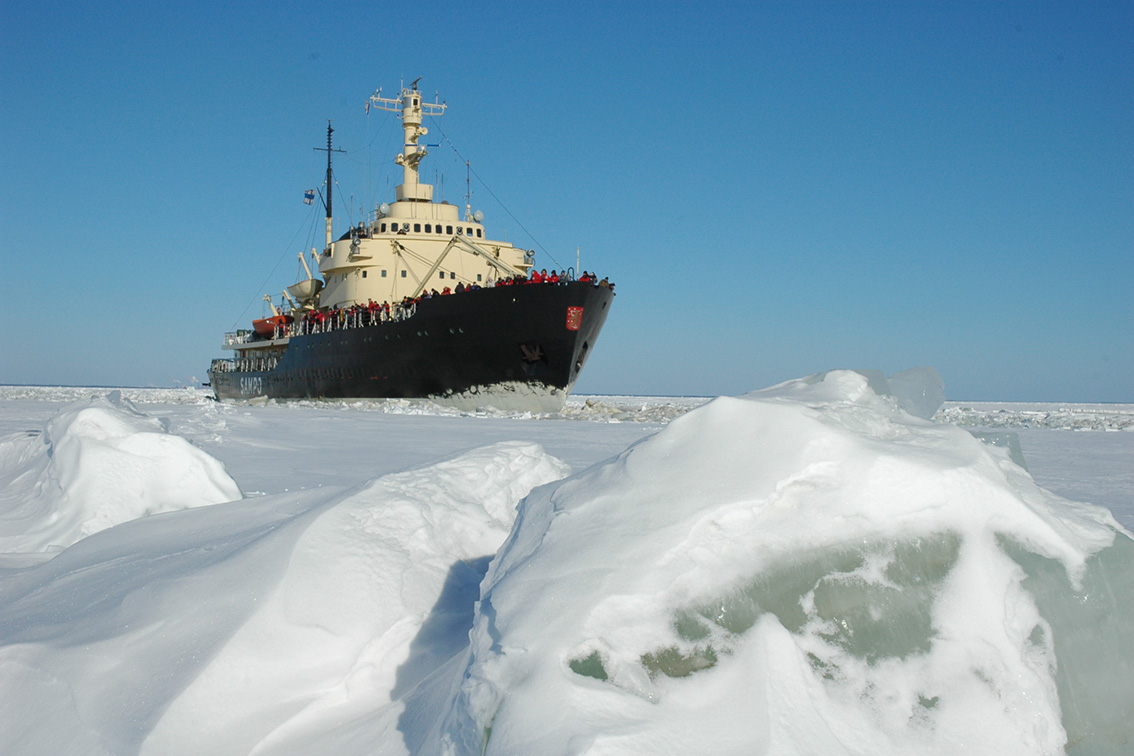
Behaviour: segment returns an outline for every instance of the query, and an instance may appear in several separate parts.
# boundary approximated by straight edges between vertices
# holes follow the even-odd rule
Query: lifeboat
[[[319,293],[323,286],[323,281],[309,277],[308,279],[302,280],[292,285],[287,287],[288,294],[294,298],[305,304],[313,300]],[[303,261],[302,254],[299,259]]]
[[[287,324],[291,323],[294,319],[289,315],[274,315],[267,318],[253,320],[252,324],[254,330],[257,335],[263,338],[273,338],[277,328],[286,328]]]

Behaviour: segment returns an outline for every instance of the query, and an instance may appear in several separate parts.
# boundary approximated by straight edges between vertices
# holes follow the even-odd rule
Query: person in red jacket
[[[558,273],[553,269],[552,273],[545,279],[550,283],[554,284],[558,284],[560,280]]]

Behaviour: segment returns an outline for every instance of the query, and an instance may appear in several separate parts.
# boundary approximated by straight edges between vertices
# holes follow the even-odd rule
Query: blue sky
[[[927,363],[941,370],[950,399],[1134,402],[1134,3],[429,3],[400,16],[378,3],[237,3],[215,8],[188,3],[7,3],[0,12],[0,161],[7,191],[0,222],[9,327],[0,331],[0,383],[167,386],[200,382],[225,333],[263,314],[260,298],[296,280],[296,254],[318,236],[319,224],[301,193],[321,182],[326,120],[336,128],[336,229],[392,195],[400,131],[392,114],[363,112],[363,102],[379,86],[388,97],[414,78],[450,105],[430,135],[448,138],[427,157],[422,173],[456,203],[465,195],[465,158],[475,170],[472,201],[493,234],[537,251],[540,268],[581,263],[618,282],[616,306],[576,391],[585,393],[730,395],[837,366],[899,370]]]

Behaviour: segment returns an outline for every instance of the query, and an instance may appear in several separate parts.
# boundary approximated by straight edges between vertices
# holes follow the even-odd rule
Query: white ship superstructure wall
[[[415,82],[409,89],[403,88],[398,98],[382,98],[380,92],[369,98],[368,107],[399,113],[403,122],[404,150],[395,160],[403,169],[403,182],[396,187],[394,203],[379,205],[370,223],[361,223],[323,250],[319,264],[326,286],[319,303],[323,307],[347,306],[370,301],[391,303],[429,291],[473,285],[483,286],[501,278],[527,274],[531,266],[531,255],[503,241],[488,241],[479,211],[475,215],[467,205],[464,220],[458,207],[446,202],[433,203],[433,185],[420,182],[420,163],[429,151],[418,140],[429,132],[422,124],[424,115],[439,116],[445,112],[445,103],[423,103]]]
[[[434,289],[441,293],[447,287],[455,289],[458,284],[483,286],[510,275],[525,275],[530,267],[528,254],[506,242],[485,239],[484,226],[473,221],[459,221],[455,205],[426,205],[427,209],[438,210],[437,217],[428,217],[420,207],[415,218],[397,205],[414,203],[397,203],[390,207],[390,214],[352,231],[350,235],[333,243],[320,258],[320,271],[326,284],[319,303],[324,307],[345,306],[370,300],[392,303]]]

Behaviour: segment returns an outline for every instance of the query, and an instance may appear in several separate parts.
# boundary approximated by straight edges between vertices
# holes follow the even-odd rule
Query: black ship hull
[[[521,284],[474,290],[420,301],[409,319],[291,336],[273,369],[266,370],[239,370],[242,361],[223,361],[209,372],[211,384],[218,399],[287,398],[423,398],[473,409],[480,406],[556,411],[563,406],[606,320],[614,295],[610,289],[580,282],[564,284]]]

